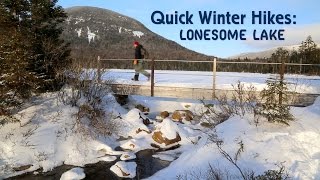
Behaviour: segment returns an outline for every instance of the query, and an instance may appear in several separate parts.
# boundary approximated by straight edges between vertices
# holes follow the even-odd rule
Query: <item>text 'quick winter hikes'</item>
[[[296,24],[296,16],[288,13],[274,13],[270,11],[253,11],[249,14],[240,14],[227,12],[225,13],[219,13],[215,11],[198,11],[198,18],[196,18],[194,14],[188,11],[181,13],[174,11],[174,13],[164,13],[160,11],[154,11],[151,15],[151,22],[157,25],[176,25],[189,26],[189,29],[180,29],[180,40],[245,40],[250,39],[258,41],[265,40],[285,40],[285,29],[278,29],[262,27],[260,25],[266,25],[270,26],[275,25],[287,25]],[[226,28],[216,29],[217,26],[213,29],[207,28],[209,25],[221,25],[224,28],[227,24],[230,28]],[[250,32],[246,30],[246,25],[255,25],[260,28],[255,29]],[[196,25],[204,25],[206,28],[200,28]],[[252,35],[247,38],[248,32]]]

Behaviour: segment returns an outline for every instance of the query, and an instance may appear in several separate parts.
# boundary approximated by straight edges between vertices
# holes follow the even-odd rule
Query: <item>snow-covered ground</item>
[[[117,125],[116,131],[111,136],[87,137],[75,132],[74,128],[76,108],[61,104],[57,100],[57,93],[43,95],[15,115],[21,122],[7,124],[0,127],[0,179],[36,170],[42,167],[44,171],[49,171],[58,166],[65,164],[81,167],[86,164],[101,161],[116,162],[110,170],[122,177],[132,177],[136,174],[135,169],[135,153],[141,150],[156,148],[150,144],[156,144],[161,147],[167,147],[154,141],[153,136],[157,131],[169,139],[173,139],[179,134],[180,140],[172,145],[180,145],[178,149],[156,153],[153,157],[173,162],[167,167],[147,179],[174,179],[178,176],[190,173],[205,172],[210,165],[223,170],[227,169],[230,174],[240,177],[239,173],[235,167],[220,154],[216,145],[209,138],[209,134],[216,133],[220,139],[224,141],[222,148],[233,157],[238,148],[238,143],[242,140],[244,149],[237,163],[242,169],[254,171],[258,175],[269,169],[278,169],[278,165],[284,165],[290,176],[294,179],[320,179],[320,96],[311,107],[294,107],[290,110],[296,119],[288,126],[277,124],[273,124],[263,121],[257,126],[253,123],[253,114],[247,114],[243,117],[233,116],[226,121],[220,124],[213,130],[203,127],[198,123],[185,123],[175,122],[169,117],[160,122],[150,118],[151,125],[145,125],[142,120],[146,118],[140,111],[132,107],[137,104],[141,104],[150,108],[150,114],[157,114],[162,111],[189,110],[195,114],[206,110],[203,104],[196,100],[188,100],[169,98],[155,98],[139,96],[131,96],[127,109],[114,102],[114,98],[110,95],[102,98],[105,112],[115,114],[110,121]],[[82,169],[78,168],[65,173],[62,178],[67,177],[83,178],[85,174]],[[26,170],[15,172],[12,168],[30,165]],[[186,78],[180,71],[177,76],[181,76],[181,80]],[[158,83],[161,82],[161,74],[157,74]],[[118,146],[127,151],[115,151]],[[120,136],[132,138],[119,140]],[[203,75],[203,84],[211,80],[205,80]],[[164,76],[163,83],[168,83]],[[117,156],[121,159],[116,164]],[[123,78],[129,77],[133,74],[129,74]],[[191,82],[202,83],[193,80]]]
[[[308,107],[295,107],[290,110],[295,117],[295,121],[290,123],[290,126],[262,122],[257,126],[254,124],[252,115],[249,114],[244,117],[235,116],[216,127],[218,137],[223,140],[223,149],[232,156],[238,151],[238,142],[242,141],[244,145],[244,151],[241,155],[238,163],[241,168],[245,170],[253,170],[256,174],[260,174],[269,169],[279,170],[279,165],[283,164],[291,177],[294,179],[320,179],[320,97],[318,97],[314,104]],[[176,150],[168,151],[158,154],[164,156],[163,159],[170,159],[181,153],[176,160],[171,163],[169,167],[160,171],[148,179],[156,180],[161,179],[176,179],[177,176],[184,175],[189,173],[196,174],[200,171],[204,172],[208,169],[209,165],[221,169],[222,171],[226,170],[232,174],[240,175],[236,168],[219,153],[215,144],[209,141],[207,135],[210,131],[206,133],[200,133],[193,136],[189,135],[184,145]],[[166,110],[171,111],[175,109],[188,109],[193,112],[197,111],[201,111],[202,104],[194,100],[180,101],[158,98],[147,98],[139,96],[134,96],[133,101],[147,105],[151,108],[151,111],[161,111]],[[182,135],[186,129],[185,125],[178,124],[179,131]],[[194,144],[190,143],[195,136],[201,136],[200,140]],[[192,125],[186,126],[192,129],[196,129],[199,127]],[[191,179],[192,175],[187,177]]]
[[[21,122],[0,126],[0,178],[9,176],[16,175],[35,170],[42,167],[44,172],[50,171],[55,167],[67,164],[78,166],[82,166],[89,163],[95,163],[99,161],[113,161],[117,158],[113,154],[119,155],[119,152],[114,153],[113,149],[117,146],[111,137],[94,139],[77,134],[74,129],[75,121],[76,108],[64,105],[57,100],[57,93],[54,94],[45,94],[36,101],[30,106],[14,115]],[[17,172],[12,172],[12,168],[26,165],[32,165],[29,169]]]
[[[275,164],[280,165],[282,162],[293,179],[320,179],[320,98],[318,98],[315,104],[309,107],[303,108],[293,108],[292,111],[296,119],[290,126],[284,126],[277,124],[272,124],[263,122],[257,128],[250,116],[244,118],[238,117],[233,117],[216,127],[218,137],[222,139],[224,143],[223,148],[227,152],[233,157],[238,149],[238,142],[242,141],[244,145],[244,151],[241,155],[238,163],[241,168],[254,171],[256,174],[260,174],[269,169],[278,169]],[[177,160],[173,161],[168,168],[161,170],[149,179],[173,179],[179,175],[184,175],[191,172],[196,173],[202,170],[205,171],[209,164],[222,170],[227,169],[232,174],[238,174],[237,170],[230,162],[223,158],[213,143],[207,143],[205,139],[194,145],[184,150]],[[172,151],[172,155],[177,152]]]
[[[185,87],[204,88],[211,89],[213,80],[212,76],[212,72],[184,71],[175,71],[155,70],[155,86],[180,87]],[[266,80],[273,75],[271,74],[249,73],[225,72],[217,72],[216,77],[216,88],[219,89],[234,90],[232,85],[236,85],[238,81],[242,82],[246,86],[252,85],[257,88],[258,91],[260,91],[266,87]],[[288,74],[290,75],[285,75],[285,79],[291,84],[288,85],[290,90],[301,93],[309,93],[320,94],[320,76],[312,76],[298,75]],[[124,84],[131,84],[148,85],[151,83],[146,81],[147,78],[140,74],[140,81],[136,82],[130,81],[134,74],[134,70],[111,69],[103,75],[102,79],[114,79],[115,83]]]

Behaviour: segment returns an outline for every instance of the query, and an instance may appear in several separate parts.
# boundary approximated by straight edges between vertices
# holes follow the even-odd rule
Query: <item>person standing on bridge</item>
[[[139,73],[140,73],[147,77],[149,82],[150,78],[150,73],[148,73],[145,69],[144,71],[142,59],[144,59],[146,55],[148,55],[147,51],[146,50],[140,43],[136,41],[134,42],[135,54],[135,58],[133,62],[134,70],[135,68],[135,74],[133,79],[132,77],[132,80],[137,81],[139,80]],[[145,52],[143,53],[142,54],[142,49]]]

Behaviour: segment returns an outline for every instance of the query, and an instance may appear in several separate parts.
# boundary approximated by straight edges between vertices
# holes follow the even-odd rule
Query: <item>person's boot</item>
[[[134,75],[134,78],[131,79],[134,81],[140,81],[138,80],[139,76],[140,75]]]

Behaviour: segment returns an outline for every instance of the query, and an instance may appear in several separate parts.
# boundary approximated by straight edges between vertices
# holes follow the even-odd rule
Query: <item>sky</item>
[[[163,0],[159,1],[153,0],[69,0],[59,0],[58,4],[65,8],[76,6],[90,6],[108,9],[133,18],[139,21],[152,31],[166,38],[174,41],[187,48],[207,55],[211,55],[221,57],[228,57],[242,53],[259,51],[281,46],[298,45],[310,34],[314,41],[320,44],[320,0],[269,0],[265,1],[253,0]],[[181,40],[180,35],[181,29],[184,38],[188,29],[195,30],[202,30],[209,29],[211,31],[215,29],[219,30],[229,30],[233,31],[242,29],[246,30],[245,36],[246,40]],[[200,24],[198,11],[216,11],[217,14],[225,14],[228,12],[231,14],[245,14],[244,24]],[[271,11],[272,14],[290,14],[293,23],[289,24],[252,24],[252,11]],[[178,15],[184,14],[189,10],[189,14],[193,14],[192,20],[193,24],[154,24],[151,19],[152,15],[156,11],[160,11],[164,14],[173,14],[177,11]],[[285,40],[253,40],[253,30],[256,30],[256,37],[260,37],[262,31],[278,30],[284,28],[283,36]],[[212,38],[212,34],[209,34],[208,38]],[[297,18],[292,18],[294,14]]]

